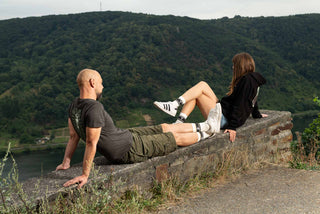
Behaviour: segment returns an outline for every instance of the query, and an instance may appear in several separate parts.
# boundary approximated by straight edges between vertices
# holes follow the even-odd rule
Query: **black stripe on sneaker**
[[[163,104],[163,108],[166,110],[170,111],[170,106],[167,104]]]

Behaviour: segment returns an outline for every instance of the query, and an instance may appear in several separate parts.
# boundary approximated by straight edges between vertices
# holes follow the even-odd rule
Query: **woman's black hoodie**
[[[223,97],[220,102],[222,107],[222,111],[223,115],[227,118],[228,122],[228,126],[223,128],[230,129],[234,130],[244,124],[247,119],[252,112],[252,118],[260,118],[262,117],[258,109],[258,102],[253,103],[254,98],[257,94],[258,87],[266,83],[266,81],[261,74],[256,72],[252,72],[245,75],[239,81],[234,88],[233,92],[231,95]]]

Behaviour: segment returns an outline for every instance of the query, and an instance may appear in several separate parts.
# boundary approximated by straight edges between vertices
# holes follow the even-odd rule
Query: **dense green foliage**
[[[70,101],[79,94],[75,80],[77,73],[84,68],[92,68],[101,72],[105,87],[102,102],[107,110],[115,120],[127,120],[127,116],[141,110],[150,114],[157,124],[169,118],[152,109],[152,101],[159,99],[166,100],[175,98],[186,89],[201,80],[208,82],[220,98],[227,92],[231,76],[232,56],[239,52],[249,52],[255,59],[258,72],[262,73],[268,81],[261,91],[259,105],[263,108],[296,112],[315,109],[316,107],[312,101],[320,85],[320,37],[320,15],[316,14],[281,17],[268,17],[250,18],[244,17],[224,18],[216,20],[199,20],[186,17],[162,16],[116,12],[97,12],[91,13],[5,20],[0,22],[0,125],[1,133],[14,135],[25,142],[43,134],[47,129],[66,126],[67,110]],[[145,125],[129,121],[129,125]]]
[[[312,123],[311,122],[307,128],[306,127],[302,135],[302,140],[304,149],[307,156],[311,155],[309,154],[313,155],[315,159],[319,161],[320,157],[320,114],[318,114],[318,117],[314,119]],[[316,97],[314,100],[319,106],[320,108],[320,102],[318,98]],[[315,154],[310,154],[312,153],[314,153]]]
[[[319,160],[320,162],[320,112],[317,117],[312,121],[307,128],[305,128],[301,135],[297,132],[297,136],[299,138],[291,143],[291,150],[293,159],[289,162],[293,168],[312,170],[320,170]],[[313,101],[320,107],[320,100],[316,96]]]

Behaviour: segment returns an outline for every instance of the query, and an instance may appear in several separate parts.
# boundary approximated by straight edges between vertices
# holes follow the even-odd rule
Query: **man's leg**
[[[173,151],[176,150],[177,146],[174,135],[170,132],[166,133],[150,135],[140,135],[136,133],[132,133],[133,137],[133,144],[132,146],[123,159],[123,163],[133,163],[145,161],[152,157],[161,156],[168,154]]]
[[[203,122],[204,123],[188,123],[168,124],[161,124],[163,132],[165,133],[169,132],[173,133],[176,142],[178,146],[187,146],[195,143],[205,139],[215,134],[211,132],[211,129],[207,122]]]
[[[169,124],[161,124],[162,129],[164,133],[170,132],[175,133],[188,133],[205,132],[209,132],[210,130],[210,125],[205,121],[206,122],[198,123],[187,123]]]
[[[164,133],[170,132],[175,133],[190,133],[195,132],[198,130],[194,130],[192,123],[187,123],[173,124],[169,124],[163,123],[165,124],[161,124],[162,129]]]
[[[156,125],[154,126],[138,127],[129,128],[128,130],[132,133],[135,133],[139,135],[148,135],[159,134],[163,133],[162,126],[160,125]]]
[[[169,132],[178,133],[183,133],[202,132],[200,131],[205,132],[209,130],[209,125],[205,122],[201,122],[203,123],[191,123],[171,124],[165,124],[165,123],[160,125],[141,127],[137,127],[129,128],[128,130],[132,133],[134,133],[142,136],[143,135],[152,135],[165,133]]]
[[[141,162],[146,160],[152,157],[161,156],[168,154],[173,151],[179,146],[188,146],[200,141],[201,140],[211,136],[211,134],[207,134],[205,131],[199,132],[194,128],[193,124],[186,123],[184,124],[162,124],[150,129],[147,127],[129,129],[132,133],[133,137],[133,144],[129,151],[123,159],[123,163],[132,163]],[[145,134],[148,130],[152,132],[155,130],[161,130],[163,133],[149,134]]]
[[[173,133],[176,143],[179,146],[188,146],[198,142],[201,140],[202,140],[200,132],[196,132],[194,133]],[[206,136],[209,137],[209,135]]]

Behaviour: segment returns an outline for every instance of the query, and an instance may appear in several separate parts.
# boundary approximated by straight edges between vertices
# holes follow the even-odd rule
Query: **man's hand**
[[[61,170],[65,170],[69,168],[70,168],[70,164],[65,164],[63,163],[57,166],[55,171]]]
[[[68,118],[68,122],[69,132],[70,136],[68,142],[65,152],[64,158],[61,164],[56,167],[56,171],[61,170],[65,170],[69,168],[70,168],[70,164],[72,156],[76,149],[79,141],[80,139],[78,135],[73,127],[72,123],[70,118]]]
[[[78,183],[78,185],[79,183],[78,188],[80,188],[85,184],[86,184],[88,180],[88,176],[84,175],[82,175],[77,177],[76,177],[70,180],[63,184],[64,187],[68,187],[68,186]]]
[[[233,142],[235,141],[236,135],[236,131],[235,130],[227,129],[223,132],[226,133],[228,133],[229,131],[230,137],[230,141]]]
[[[268,115],[266,114],[261,114],[262,116],[262,118],[268,117]]]
[[[87,183],[91,168],[94,157],[96,153],[96,149],[98,141],[100,137],[101,129],[101,127],[97,128],[92,128],[86,127],[86,147],[83,162],[83,171],[82,175],[74,178],[66,182],[63,186],[66,187],[77,183],[78,185],[79,183],[78,188],[80,188]]]

